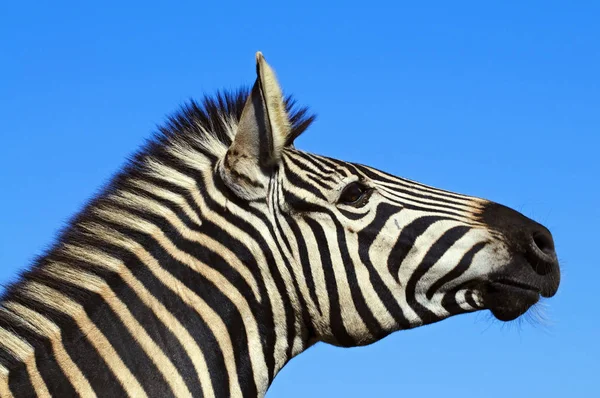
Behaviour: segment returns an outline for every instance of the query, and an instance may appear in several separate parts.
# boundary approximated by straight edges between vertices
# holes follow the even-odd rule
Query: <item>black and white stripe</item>
[[[63,232],[54,246],[4,294],[0,306],[0,396],[96,396],[211,397],[264,395],[275,375],[289,360],[319,340],[346,347],[371,343],[394,331],[424,325],[453,315],[483,308],[482,296],[472,283],[494,272],[508,258],[506,238],[481,217],[490,202],[433,188],[367,167],[302,152],[293,147],[293,141],[314,120],[305,109],[295,110],[293,100],[283,100],[273,72],[259,54],[257,82],[252,90],[205,100],[201,106],[193,103],[172,119],[97,198],[91,201]],[[339,201],[341,193],[352,183],[359,184],[366,194],[359,207]]]

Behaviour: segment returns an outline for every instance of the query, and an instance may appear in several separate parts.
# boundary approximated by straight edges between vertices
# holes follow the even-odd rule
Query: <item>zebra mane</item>
[[[211,148],[215,143],[220,144],[226,150],[231,144],[235,130],[231,127],[237,125],[241,116],[246,100],[250,93],[250,89],[246,87],[235,91],[221,91],[212,96],[206,96],[199,102],[192,100],[183,106],[179,112],[168,118],[167,123],[159,128],[159,132],[141,154],[145,156],[157,146],[163,148],[174,144],[185,145],[193,148],[202,147],[204,153],[210,156]],[[290,121],[291,133],[285,142],[285,146],[291,146],[296,138],[302,134],[315,119],[315,115],[310,113],[307,107],[298,107],[296,100],[289,94],[284,100]]]
[[[152,159],[162,163],[170,163],[173,159],[172,150],[177,147],[199,152],[206,157],[215,159],[224,153],[231,144],[246,101],[250,93],[250,89],[245,87],[234,91],[221,91],[212,96],[204,96],[199,103],[192,99],[179,110],[167,118],[167,120],[141,148],[131,156],[122,168],[75,214],[55,236],[54,242],[40,255],[13,281],[4,286],[6,290],[0,294],[0,303],[10,299],[26,281],[44,280],[47,276],[40,270],[47,262],[51,261],[63,242],[81,242],[86,240],[77,227],[81,223],[95,219],[92,209],[102,205],[107,196],[118,191],[125,186],[128,179],[134,178],[142,172],[148,159]],[[291,132],[286,141],[285,146],[292,146],[295,139],[303,133],[315,119],[315,115],[310,113],[307,107],[298,107],[292,96],[286,96],[285,102],[290,121]]]

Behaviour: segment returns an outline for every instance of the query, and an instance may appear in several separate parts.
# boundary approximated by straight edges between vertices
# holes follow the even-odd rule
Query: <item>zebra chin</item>
[[[511,321],[526,313],[529,309],[539,301],[540,297],[540,293],[533,288],[517,286],[500,282],[492,282],[487,285],[483,293],[483,299],[485,304],[491,311],[495,318],[502,321]]]
[[[555,295],[558,289],[560,278],[557,262],[554,271],[541,275],[534,271],[535,267],[522,258],[513,260],[510,264],[504,267],[502,271],[490,277],[488,281],[481,283],[477,289],[484,307],[490,310],[497,319],[503,321],[511,321],[524,314],[543,297],[551,297]]]
[[[510,279],[502,279],[495,281],[491,281],[484,284],[479,290],[484,309],[489,309],[496,319],[503,321],[511,321],[523,315],[543,297],[549,297],[554,294],[548,295],[544,295],[538,286],[517,281]]]

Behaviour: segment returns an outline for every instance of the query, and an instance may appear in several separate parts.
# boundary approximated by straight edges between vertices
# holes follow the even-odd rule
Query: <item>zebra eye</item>
[[[367,203],[370,191],[370,189],[359,182],[353,182],[346,186],[343,190],[338,200],[338,204],[351,205],[349,206],[359,207],[363,206]]]

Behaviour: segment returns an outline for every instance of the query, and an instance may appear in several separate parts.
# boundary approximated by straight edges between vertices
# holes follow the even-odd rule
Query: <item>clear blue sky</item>
[[[370,347],[349,350],[319,345],[292,361],[276,379],[269,397],[397,397],[426,396],[543,397],[588,396],[597,391],[600,369],[599,248],[600,48],[600,2],[545,1],[465,2],[345,2],[303,1],[298,5],[250,3],[244,6],[218,1],[156,5],[150,0],[124,6],[119,2],[2,2],[0,13],[0,282],[7,283],[51,242],[57,230],[97,190],[165,117],[188,98],[254,82],[254,51],[261,50],[276,70],[284,89],[318,112],[319,120],[297,143],[302,149],[370,165],[435,186],[492,199],[515,208],[547,225],[553,231],[564,277],[559,293],[544,305],[545,322],[503,325],[485,313],[460,316],[428,327],[397,333]]]

